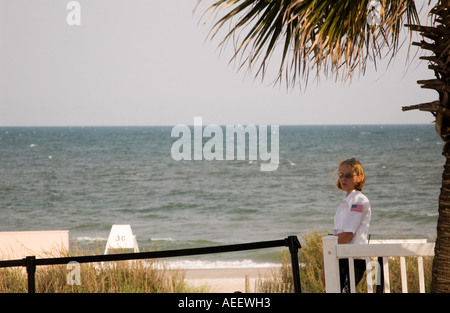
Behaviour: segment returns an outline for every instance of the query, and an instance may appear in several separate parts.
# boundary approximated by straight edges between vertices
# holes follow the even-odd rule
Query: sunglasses
[[[356,175],[355,174],[349,173],[345,174],[341,173],[338,174],[339,178],[340,178],[344,177],[348,179],[352,178]]]

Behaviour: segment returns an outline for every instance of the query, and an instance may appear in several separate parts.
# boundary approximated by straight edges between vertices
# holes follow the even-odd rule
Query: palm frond
[[[218,45],[222,46],[232,40],[235,49],[231,60],[239,62],[239,68],[257,69],[255,76],[265,76],[269,61],[274,52],[280,49],[280,65],[276,79],[277,83],[285,80],[288,85],[294,85],[300,81],[306,83],[311,69],[315,69],[317,76],[320,72],[328,76],[333,75],[344,80],[349,79],[356,70],[364,73],[368,61],[375,62],[386,54],[395,55],[400,45],[400,32],[404,23],[413,24],[419,22],[414,0],[380,0],[381,8],[381,19],[379,25],[370,25],[368,4],[371,0],[216,0],[204,11],[215,17],[209,37],[214,38],[220,34],[226,24],[231,26]]]

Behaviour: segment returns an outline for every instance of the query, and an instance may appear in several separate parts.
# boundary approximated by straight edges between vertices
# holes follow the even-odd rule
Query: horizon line
[[[228,125],[244,125],[242,126],[253,125],[257,126],[259,125],[276,126],[274,125],[287,127],[292,126],[398,126],[405,125],[403,126],[412,125],[433,125],[435,122],[419,122],[415,123],[371,123],[349,124],[292,124],[288,123],[284,124],[253,123],[245,124],[206,124],[202,126],[213,125],[218,125],[222,127],[226,127]],[[133,124],[125,125],[127,124],[119,125],[0,125],[0,128],[35,128],[46,127],[51,128],[64,127],[85,128],[94,127],[155,127],[173,127],[179,125],[184,125],[192,127],[195,125],[193,124],[183,124],[182,123],[169,125],[170,124],[158,124],[150,125],[141,124],[131,125]]]

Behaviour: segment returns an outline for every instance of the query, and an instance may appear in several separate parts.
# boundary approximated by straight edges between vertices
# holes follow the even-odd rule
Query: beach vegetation
[[[188,285],[185,280],[185,270],[171,268],[163,260],[128,260],[124,261],[89,263],[82,263],[74,267],[72,262],[66,265],[59,265],[37,266],[35,276],[36,293],[169,293],[206,292],[206,286],[197,287]],[[0,268],[0,293],[27,293],[27,273],[23,267]],[[83,246],[76,245],[69,251],[61,251],[60,255],[65,257],[98,254],[101,250],[101,246],[97,243]]]
[[[36,293],[166,293],[189,292],[198,292],[197,289],[187,286],[184,280],[184,271],[178,270],[163,268],[159,264],[140,261],[129,261],[111,262],[111,264],[80,264],[81,278],[79,284],[72,284],[68,283],[68,271],[66,265],[41,266],[36,269]],[[25,271],[21,268],[0,269],[0,292],[5,293],[22,293],[27,292],[27,277]]]

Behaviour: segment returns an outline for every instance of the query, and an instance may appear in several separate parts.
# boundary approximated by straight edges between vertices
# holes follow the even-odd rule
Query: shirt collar
[[[344,201],[348,203],[350,205],[352,204],[350,203],[354,198],[356,195],[360,193],[361,192],[355,189],[349,194],[349,195],[344,198]]]

